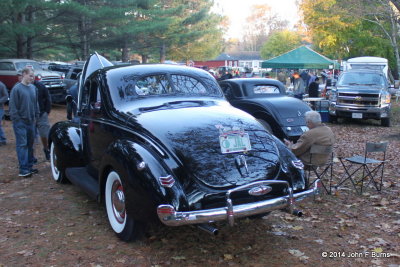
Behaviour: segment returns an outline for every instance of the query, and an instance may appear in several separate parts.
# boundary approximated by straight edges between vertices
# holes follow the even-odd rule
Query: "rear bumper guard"
[[[176,211],[172,205],[159,205],[157,209],[158,216],[161,222],[168,226],[177,226],[193,224],[209,223],[211,222],[227,220],[232,227],[233,227],[235,218],[238,218],[265,213],[271,211],[285,209],[292,213],[294,208],[295,202],[301,201],[305,198],[319,194],[319,189],[321,186],[321,180],[316,180],[311,188],[302,192],[294,193],[288,182],[279,180],[265,180],[256,182],[229,190],[226,194],[226,207],[212,209],[180,212]],[[230,195],[234,192],[240,191],[257,187],[270,185],[272,184],[283,184],[287,186],[288,191],[288,195],[272,199],[251,203],[237,205],[233,205]]]

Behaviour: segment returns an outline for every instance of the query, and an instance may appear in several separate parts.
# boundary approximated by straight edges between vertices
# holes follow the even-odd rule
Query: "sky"
[[[292,27],[299,19],[298,12],[296,4],[295,5],[296,0],[247,0],[243,1],[231,0],[215,0],[215,12],[220,13],[230,18],[231,25],[225,37],[238,38],[242,36],[242,26],[246,19],[249,15],[251,6],[258,4],[266,4],[270,6],[274,12],[278,14],[282,19],[287,19]]]

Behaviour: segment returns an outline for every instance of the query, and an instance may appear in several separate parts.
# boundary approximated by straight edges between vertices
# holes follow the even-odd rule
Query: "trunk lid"
[[[205,186],[217,189],[233,187],[262,179],[275,179],[279,171],[279,153],[274,140],[253,117],[246,113],[233,107],[224,101],[180,101],[168,106],[158,105],[143,109],[136,116],[137,122],[163,144],[176,156],[183,166],[185,177],[180,177],[183,184],[191,183],[190,179],[194,179]],[[227,134],[248,135],[252,150],[232,153],[221,153],[220,137]]]

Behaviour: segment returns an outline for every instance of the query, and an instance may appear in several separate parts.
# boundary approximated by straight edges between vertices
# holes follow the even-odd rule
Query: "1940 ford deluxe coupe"
[[[318,180],[308,189],[301,163],[276,137],[271,135],[250,115],[231,106],[225,99],[215,79],[205,71],[189,67],[163,64],[154,65],[114,66],[99,54],[93,54],[86,63],[80,81],[78,103],[78,115],[74,120],[59,122],[52,127],[49,136],[51,151],[51,167],[54,180],[61,183],[67,180],[80,187],[99,202],[104,202],[110,224],[117,236],[126,241],[140,237],[147,222],[156,219],[168,226],[176,226],[194,224],[210,232],[217,232],[209,223],[226,220],[232,225],[237,218],[252,216],[261,216],[273,210],[281,209],[294,213],[293,208],[295,202],[317,193],[321,184]]]

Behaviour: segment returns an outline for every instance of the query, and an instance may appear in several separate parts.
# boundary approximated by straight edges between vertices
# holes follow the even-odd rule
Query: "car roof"
[[[279,86],[284,85],[279,81],[274,79],[266,78],[232,78],[234,79],[229,79],[221,81],[220,82],[220,83],[227,82],[233,82],[239,84],[255,84],[266,83],[273,84]]]
[[[115,70],[130,70],[134,71],[138,73],[154,73],[156,72],[161,73],[166,72],[166,73],[170,72],[171,73],[176,72],[182,74],[186,73],[190,74],[205,75],[203,74],[211,75],[206,71],[198,68],[185,66],[181,65],[165,64],[141,64],[137,65],[117,65],[103,68],[105,72],[111,71],[112,72]]]
[[[0,59],[1,62],[5,61],[10,62],[8,61],[15,62],[37,62],[36,60],[26,59]]]

